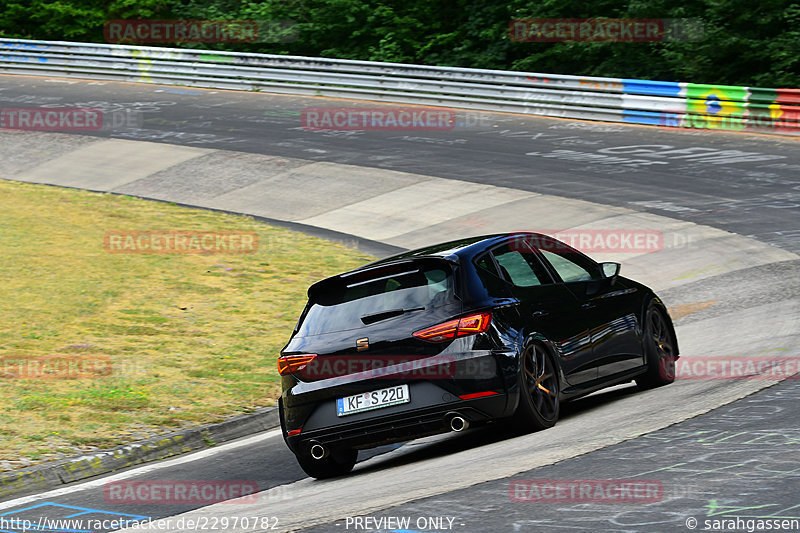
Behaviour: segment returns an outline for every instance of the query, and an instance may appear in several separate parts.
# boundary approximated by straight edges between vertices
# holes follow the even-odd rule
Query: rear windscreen
[[[412,313],[417,313],[449,303],[452,297],[452,271],[448,264],[437,262],[433,264],[408,263],[370,270],[340,279],[333,279],[323,283],[311,294],[307,312],[299,327],[297,336],[308,336],[353,329]]]

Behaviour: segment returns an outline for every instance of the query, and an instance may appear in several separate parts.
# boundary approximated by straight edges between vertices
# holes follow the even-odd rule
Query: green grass
[[[68,360],[83,363],[82,371],[24,378],[0,365],[0,459],[41,458],[44,454],[87,446],[110,446],[131,441],[134,436],[213,421],[273,404],[280,393],[275,358],[288,338],[305,301],[305,290],[315,280],[352,268],[372,259],[356,250],[238,216],[215,213],[132,198],[0,180],[0,275],[3,287],[0,311],[0,360],[48,362]],[[260,246],[252,254],[112,254],[103,249],[105,231],[153,231],[256,231]]]

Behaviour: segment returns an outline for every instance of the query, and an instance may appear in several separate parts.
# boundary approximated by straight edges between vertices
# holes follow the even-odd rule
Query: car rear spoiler
[[[444,262],[454,266],[459,264],[456,256],[418,256],[420,257],[406,258],[394,261],[371,263],[363,267],[341,274],[324,279],[315,283],[310,286],[307,293],[309,300],[316,300],[318,296],[334,288],[343,284],[352,284],[357,283],[362,280],[373,280],[379,278],[374,274],[378,274],[382,271],[386,271],[387,275],[394,274],[403,268],[413,267],[415,264],[423,262]]]

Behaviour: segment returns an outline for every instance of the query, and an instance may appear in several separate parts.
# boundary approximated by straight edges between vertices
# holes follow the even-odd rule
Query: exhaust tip
[[[310,450],[310,454],[313,459],[317,460],[321,460],[325,458],[328,454],[328,450],[322,445],[318,443],[316,443],[311,446]]]
[[[461,416],[453,416],[450,420],[450,427],[452,431],[457,432],[463,431],[469,427],[469,422]]]

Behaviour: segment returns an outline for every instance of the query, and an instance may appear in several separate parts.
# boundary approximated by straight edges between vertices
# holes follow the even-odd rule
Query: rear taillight
[[[294,355],[280,356],[278,359],[278,369],[280,375],[285,375],[303,370],[308,364],[314,360],[317,356],[316,354],[304,354],[300,355]]]
[[[472,335],[485,332],[488,328],[491,321],[491,313],[481,313],[471,315],[458,319],[452,320],[421,330],[414,332],[413,336],[427,341],[440,342],[458,337]]]

